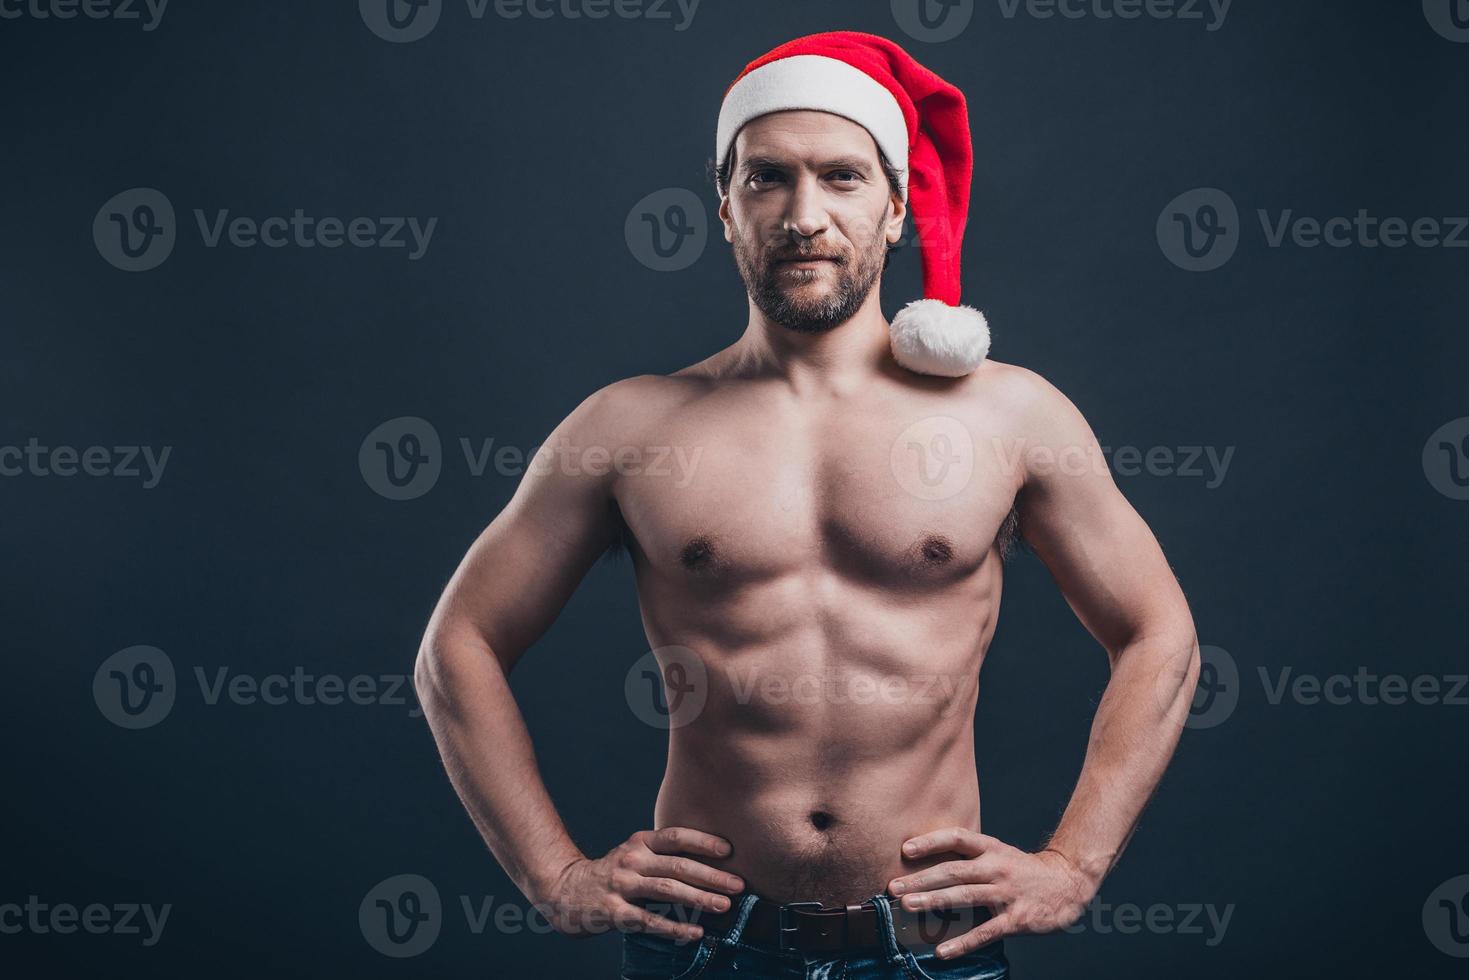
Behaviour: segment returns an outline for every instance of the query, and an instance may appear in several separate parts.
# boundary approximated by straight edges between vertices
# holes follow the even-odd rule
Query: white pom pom
[[[974,371],[986,357],[990,346],[990,334],[986,318],[979,310],[966,306],[950,306],[935,298],[910,302],[894,318],[890,326],[890,339],[893,355],[900,365],[914,372],[945,377],[959,377]]]

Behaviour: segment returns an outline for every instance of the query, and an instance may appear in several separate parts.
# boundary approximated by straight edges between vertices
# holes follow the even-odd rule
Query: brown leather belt
[[[873,901],[842,907],[823,907],[819,902],[797,902],[783,905],[757,897],[739,937],[741,942],[781,951],[818,952],[877,948],[885,945],[879,911]],[[894,899],[889,902],[897,942],[905,948],[930,946],[963,934],[991,917],[989,911],[983,907],[913,911],[904,910]],[[690,912],[687,920],[701,924],[707,933],[728,934],[736,922],[740,903],[737,896],[731,908],[723,913]]]

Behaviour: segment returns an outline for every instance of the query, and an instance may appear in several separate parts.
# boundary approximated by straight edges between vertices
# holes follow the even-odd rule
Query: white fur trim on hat
[[[924,299],[911,302],[898,312],[890,324],[890,342],[893,355],[900,365],[918,373],[947,377],[959,377],[974,371],[989,353],[990,333],[986,319],[980,311],[968,306],[950,306],[937,299]]]
[[[722,104],[717,129],[716,160],[722,165],[739,130],[756,117],[779,111],[808,110],[826,111],[849,119],[867,129],[890,164],[899,172],[903,199],[907,199],[908,134],[906,120],[896,99],[887,88],[861,70],[839,59],[816,55],[797,55],[774,61],[750,72],[733,84]]]

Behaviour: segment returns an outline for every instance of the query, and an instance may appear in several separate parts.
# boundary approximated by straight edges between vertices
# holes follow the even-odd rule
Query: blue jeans
[[[647,933],[623,933],[622,980],[773,980],[879,980],[886,977],[907,980],[1006,980],[1010,972],[1000,940],[965,955],[945,960],[934,958],[932,947],[910,950],[899,944],[893,931],[890,895],[873,896],[881,924],[882,946],[846,953],[803,953],[753,945],[741,940],[742,929],[755,902],[766,901],[753,893],[739,897],[739,912],[734,925],[724,936],[706,931],[700,942],[680,942]]]

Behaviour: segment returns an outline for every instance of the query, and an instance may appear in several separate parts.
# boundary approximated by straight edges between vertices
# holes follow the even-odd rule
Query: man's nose
[[[808,238],[814,237],[826,231],[829,225],[829,218],[823,204],[816,179],[810,175],[804,175],[797,180],[789,200],[788,209],[783,224],[783,229],[793,236]]]

